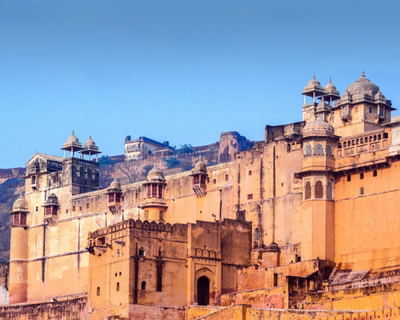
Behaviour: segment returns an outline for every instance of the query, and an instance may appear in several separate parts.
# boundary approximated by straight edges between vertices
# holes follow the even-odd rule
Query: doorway
[[[205,306],[209,305],[209,289],[210,283],[209,279],[205,276],[203,276],[199,278],[197,282],[197,297],[198,305],[205,305]]]

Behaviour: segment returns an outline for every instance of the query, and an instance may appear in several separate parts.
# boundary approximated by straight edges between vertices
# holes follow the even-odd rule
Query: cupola
[[[27,215],[29,212],[27,206],[27,204],[25,198],[21,193],[20,195],[14,203],[11,211],[10,214],[13,215],[13,226],[26,226],[27,222]]]
[[[92,139],[90,134],[89,137],[87,141],[86,141],[82,151],[81,150],[81,154],[86,155],[88,155],[88,159],[90,162],[92,154],[93,155],[96,155],[96,162],[98,162],[98,154],[102,153],[99,150],[98,145],[97,147],[95,143]]]
[[[194,169],[193,167],[191,175],[193,178],[192,183],[192,187],[197,197],[203,197],[205,194],[206,189],[206,185],[207,169],[205,164],[200,158],[198,162],[196,163]]]
[[[111,212],[115,214],[116,213],[117,213],[120,207],[121,203],[122,188],[120,183],[117,178],[115,178],[107,189],[108,199],[108,206]]]
[[[64,158],[66,158],[66,151],[70,151],[71,153],[71,157],[74,157],[74,153],[77,151],[79,151],[83,150],[82,144],[81,144],[76,136],[75,137],[74,130],[72,130],[72,134],[71,135],[68,139],[66,143],[63,144],[63,148],[60,149],[63,150],[64,150]]]
[[[57,196],[53,193],[46,200],[44,205],[43,206],[45,211],[44,212],[44,222],[48,224],[53,225],[57,223],[58,217],[58,212],[59,204]]]

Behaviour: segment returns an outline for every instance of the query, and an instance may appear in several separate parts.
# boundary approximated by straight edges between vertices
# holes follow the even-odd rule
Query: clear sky
[[[61,156],[61,147],[73,130],[83,144],[90,133],[104,155],[124,154],[124,136],[145,136],[162,142],[168,140],[172,146],[188,143],[196,146],[217,142],[222,131],[236,131],[252,140],[263,140],[265,126],[301,121],[302,97],[300,93],[314,73],[324,87],[330,77],[342,95],[347,86],[358,78],[364,68],[368,79],[377,84],[396,109],[400,107],[400,1],[374,1],[204,0],[0,0],[0,168],[23,166],[36,151]]]

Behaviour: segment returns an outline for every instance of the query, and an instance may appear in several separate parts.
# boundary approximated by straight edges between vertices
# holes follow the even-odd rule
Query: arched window
[[[323,186],[321,181],[317,181],[315,187],[315,198],[319,199],[323,198]]]
[[[373,173],[373,177],[377,177],[377,170],[374,170]]]
[[[311,186],[310,182],[307,182],[305,188],[305,197],[306,201],[307,199],[311,199]]]
[[[331,182],[329,180],[327,187],[327,199],[329,200],[333,200],[333,187]]]
[[[97,296],[100,296],[100,287],[97,287]]]
[[[322,144],[320,144],[318,143],[315,147],[314,153],[318,155],[324,154],[324,152]]]
[[[332,149],[331,145],[327,145],[326,152],[327,155],[333,155]]]
[[[145,249],[141,247],[139,250],[139,256],[145,256]]]
[[[146,290],[146,282],[144,281],[142,281],[141,286],[141,290]]]
[[[259,239],[259,230],[257,227],[254,231],[254,241],[258,241]]]
[[[307,145],[306,147],[305,154],[307,156],[311,156],[312,152],[312,148],[311,145]]]
[[[120,291],[120,286],[119,282],[117,282],[116,287],[116,291]]]

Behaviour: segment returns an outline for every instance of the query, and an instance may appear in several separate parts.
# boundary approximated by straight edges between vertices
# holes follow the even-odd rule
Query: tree
[[[111,159],[110,159],[108,155],[104,155],[99,158],[98,162],[100,166],[113,165],[114,163],[115,162]]]
[[[123,161],[119,166],[119,168],[123,174],[124,173],[128,178],[130,183],[132,183],[136,181],[138,177],[134,169],[135,164],[131,162],[129,162]]]
[[[180,146],[181,148],[177,150],[178,155],[185,154],[193,153],[194,151],[192,149],[192,145],[188,144],[185,144]]]
[[[169,157],[167,158],[163,158],[161,159],[165,162],[165,166],[169,169],[177,167],[179,167],[180,163],[179,159],[176,157]]]

